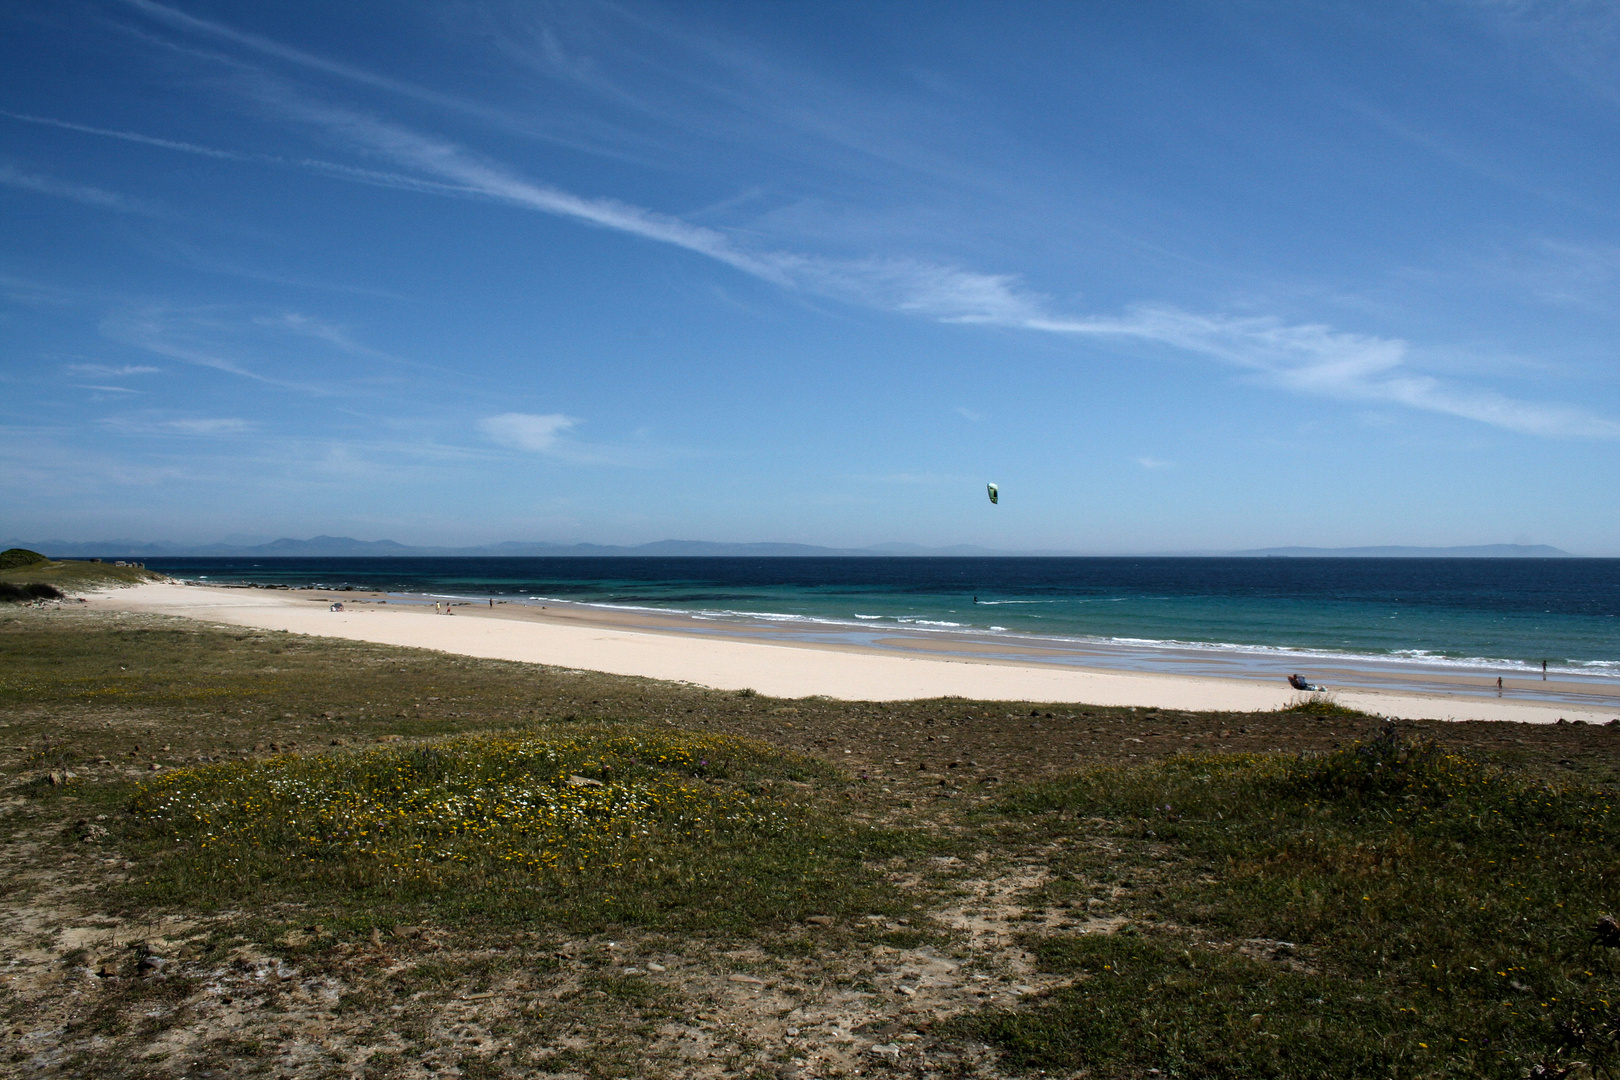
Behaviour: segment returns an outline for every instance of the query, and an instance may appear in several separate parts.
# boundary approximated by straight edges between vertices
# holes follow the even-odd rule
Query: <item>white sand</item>
[[[460,607],[454,616],[435,615],[430,608],[364,604],[337,613],[297,592],[154,583],[91,594],[92,608],[182,616],[223,624],[437,650],[448,653],[690,683],[726,690],[749,688],[770,696],[792,698],[818,695],[845,700],[903,700],[938,697],[1199,710],[1261,711],[1277,709],[1298,698],[1292,690],[1267,680],[1110,671],[979,660],[897,656],[855,649],[742,641],[641,628],[625,629],[525,612],[526,618],[481,617],[479,607]],[[1428,695],[1344,689],[1333,696],[1345,706],[1391,717],[1552,722],[1561,717],[1601,724],[1620,714],[1620,704],[1611,709],[1442,694]]]

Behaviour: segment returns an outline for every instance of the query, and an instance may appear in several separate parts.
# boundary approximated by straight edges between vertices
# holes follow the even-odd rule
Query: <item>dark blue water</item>
[[[1145,646],[1173,645],[1261,651],[1302,650],[1311,654],[1534,668],[1544,660],[1559,669],[1620,677],[1620,559],[934,558],[567,558],[193,558],[148,561],[148,567],[183,578],[300,586],[353,587],[407,594],[556,601],[689,612],[710,619],[764,620],[818,626],[953,634],[990,633]]]

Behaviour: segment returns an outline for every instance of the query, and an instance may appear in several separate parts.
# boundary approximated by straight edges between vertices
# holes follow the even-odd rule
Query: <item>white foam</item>
[[[698,609],[532,596],[530,602],[565,604],[579,607],[683,616],[700,621],[753,621],[871,632],[873,622],[890,620],[910,633],[957,635],[1005,635],[1012,641],[1070,647],[1139,649],[1159,652],[1227,653],[1240,656],[1271,657],[1300,663],[1331,662],[1364,665],[1428,667],[1532,675],[1541,673],[1540,663],[1487,657],[1451,657],[1416,648],[1378,652],[1353,652],[1340,649],[1092,635],[1067,635],[1013,630],[1003,626],[978,627],[970,623],[905,616],[889,616],[854,613],[852,619],[766,611]],[[1606,680],[1620,677],[1620,660],[1563,661],[1549,665],[1546,672]],[[978,601],[979,606],[1109,603],[1171,599],[1157,596]],[[481,602],[485,597],[434,593],[399,593],[394,595]],[[1024,618],[1042,618],[1032,613]]]

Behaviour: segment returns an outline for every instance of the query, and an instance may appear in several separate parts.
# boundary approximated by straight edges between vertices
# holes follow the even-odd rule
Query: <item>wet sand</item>
[[[92,607],[190,617],[217,623],[430,649],[457,654],[645,677],[792,698],[819,696],[848,700],[906,700],[952,696],[974,699],[1231,711],[1270,711],[1300,699],[1275,672],[1246,658],[1222,658],[1219,653],[1161,651],[1159,670],[1110,668],[1106,650],[1067,646],[1060,657],[1051,643],[877,631],[863,636],[819,631],[802,623],[719,622],[665,612],[562,605],[455,603],[452,615],[436,614],[432,600],[352,591],[267,589],[155,583],[93,594]],[[1496,696],[1494,675],[1401,670],[1399,687],[1381,686],[1362,669],[1348,665],[1312,668],[1309,679],[1329,685],[1337,703],[1375,714],[1411,719],[1607,722],[1620,717],[1620,688],[1611,680],[1509,679],[1503,697]]]

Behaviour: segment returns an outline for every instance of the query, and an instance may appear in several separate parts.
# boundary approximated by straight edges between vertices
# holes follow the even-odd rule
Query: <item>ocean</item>
[[[1398,665],[1539,676],[1541,667],[1585,680],[1620,678],[1620,559],[1007,558],[871,557],[745,558],[559,557],[557,558],[197,558],[149,559],[149,568],[194,581],[377,590],[398,596],[576,604],[685,613],[698,625],[765,626],[809,640],[880,644],[897,634],[971,640],[982,655],[1031,648],[1055,662],[1104,650],[1123,666],[1185,671],[1218,670],[1235,660],[1277,672],[1314,663]]]

